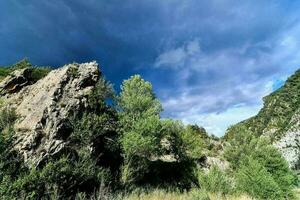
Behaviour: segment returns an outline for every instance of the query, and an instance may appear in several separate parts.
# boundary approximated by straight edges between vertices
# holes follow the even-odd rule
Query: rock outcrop
[[[27,68],[23,69],[12,72],[12,74],[5,78],[0,84],[0,93],[2,96],[8,94],[14,93],[18,91],[24,87],[24,86],[29,85],[30,81],[32,70],[31,68]]]
[[[88,96],[95,86],[99,78],[100,74],[97,62],[80,64],[71,64],[52,71],[45,77],[30,86],[27,81],[28,69],[24,69],[16,72],[11,76],[7,77],[0,85],[0,89],[4,102],[15,109],[18,116],[18,119],[15,125],[15,149],[23,155],[25,163],[31,166],[37,166],[45,160],[49,156],[53,156],[65,150],[67,143],[67,139],[72,130],[70,130],[70,125],[67,119],[76,111],[83,111],[87,105]]]
[[[288,161],[290,167],[294,169],[299,169],[300,165],[299,158],[300,160],[300,130],[293,132],[287,132],[283,138],[282,138],[274,144],[282,153],[283,157]]]
[[[205,159],[201,167],[202,167],[205,172],[209,172],[209,171],[213,166],[217,166],[220,170],[225,171],[228,169],[229,169],[229,162],[225,160],[218,157],[213,157],[207,156],[209,157],[205,157]]]
[[[288,162],[291,168],[300,169],[300,109],[296,110],[298,111],[295,111],[289,123],[288,129],[282,138],[281,138],[276,142],[274,144],[282,153],[284,157]]]

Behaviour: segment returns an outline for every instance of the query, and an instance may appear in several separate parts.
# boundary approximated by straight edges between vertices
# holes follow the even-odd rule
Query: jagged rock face
[[[282,153],[283,157],[287,160],[291,168],[298,169],[300,168],[300,110],[298,109],[293,116],[289,124],[289,128],[281,139],[274,144]]]
[[[300,148],[300,131],[296,131],[294,132],[290,132],[286,133],[286,135],[277,142],[274,145],[281,151],[283,156],[288,162],[290,167],[294,169],[299,169]]]
[[[96,62],[80,64],[71,64],[52,71],[46,76],[32,85],[27,86],[23,83],[24,87],[16,93],[8,92],[5,87],[2,87],[2,99],[9,105],[15,108],[19,117],[15,125],[15,147],[24,157],[25,162],[30,166],[36,166],[45,160],[48,156],[52,156],[65,150],[67,143],[67,138],[71,132],[68,119],[76,111],[83,111],[87,104],[87,99],[99,78],[100,73]],[[4,81],[7,83],[13,82],[14,76],[8,78]],[[22,80],[26,80],[26,73],[18,72],[24,76]]]

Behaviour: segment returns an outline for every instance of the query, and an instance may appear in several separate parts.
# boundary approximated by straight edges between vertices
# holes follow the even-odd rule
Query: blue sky
[[[196,123],[203,126],[211,133],[222,135],[228,126],[256,114],[263,104],[261,98],[281,86],[288,76],[300,67],[300,23],[299,19],[300,7],[300,2],[295,0],[271,0],[267,1],[257,0],[245,0],[241,1],[225,0],[117,0],[62,0],[58,1],[50,0],[10,0],[0,2],[0,65],[7,65],[25,57],[29,58],[35,65],[48,65],[57,67],[74,61],[81,62],[96,60],[100,63],[102,70],[118,91],[120,83],[131,75],[139,73],[147,80],[152,82],[156,93],[162,102],[164,107],[163,116],[180,119],[187,123]]]

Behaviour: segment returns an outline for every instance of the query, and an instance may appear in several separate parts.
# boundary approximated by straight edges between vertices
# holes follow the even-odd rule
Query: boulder
[[[14,147],[24,158],[25,163],[32,167],[40,165],[44,161],[50,156],[54,156],[66,150],[68,142],[68,138],[72,131],[70,125],[69,118],[77,112],[83,111],[87,106],[88,97],[98,81],[100,74],[98,64],[94,62],[79,64],[70,64],[58,69],[52,71],[45,77],[31,85],[27,85],[26,80],[26,69],[16,72],[20,76],[9,77],[0,84],[2,98],[7,105],[13,107],[18,115],[18,119],[15,125],[15,142]],[[12,83],[17,83],[14,87],[6,87]]]

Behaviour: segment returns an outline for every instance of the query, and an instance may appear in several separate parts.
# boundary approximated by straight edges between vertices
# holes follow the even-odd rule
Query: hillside
[[[297,179],[278,150],[273,147],[269,141],[243,129],[228,135],[232,138],[225,142],[213,136],[208,135],[204,128],[194,125],[185,125],[179,120],[161,119],[162,106],[152,88],[152,84],[137,74],[122,82],[120,94],[116,94],[111,84],[105,79],[97,62],[68,64],[56,69],[32,66],[28,61],[24,60],[16,64],[2,69],[3,73],[0,88],[1,97],[0,112],[0,199],[30,199],[35,200],[52,199],[89,200],[104,199],[109,200],[159,198],[179,196],[184,199],[194,200],[201,199],[233,199],[240,195],[246,198],[269,199],[291,199],[295,197],[293,192]],[[294,106],[286,99],[284,103],[275,102],[286,107]],[[276,107],[268,113],[277,111]]]
[[[238,124],[228,129],[228,130],[225,136],[226,139],[230,139],[235,132],[236,129],[239,128],[244,127],[250,130],[257,136],[270,136],[274,144],[283,154],[289,163],[291,167],[295,168],[299,168],[300,142],[299,144],[300,134],[300,73],[299,69],[295,74],[288,78],[285,84],[280,88],[268,96],[264,97],[264,104],[262,108],[257,115]]]

